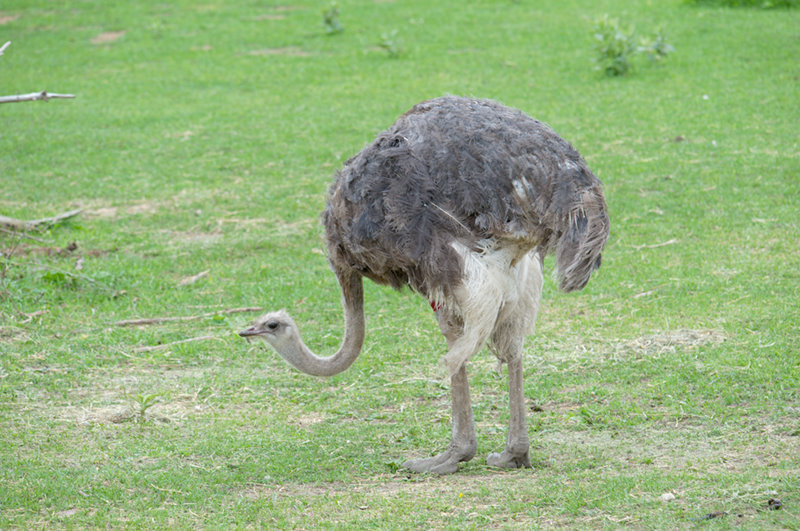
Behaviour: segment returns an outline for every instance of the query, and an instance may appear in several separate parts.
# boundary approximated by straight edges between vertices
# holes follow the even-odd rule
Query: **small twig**
[[[12,230],[8,229],[4,227],[0,226],[0,232],[6,233],[11,235],[15,237],[22,237],[26,238],[42,243],[48,243],[46,240],[32,236],[26,233]]]
[[[158,345],[137,347],[132,350],[135,352],[149,352],[163,349],[168,348],[175,345],[192,342],[199,341],[214,339],[219,339],[218,336],[205,335],[207,336],[202,336],[175,341]]]
[[[21,314],[27,317],[23,320],[19,322],[22,324],[26,324],[32,321],[34,317],[38,317],[45,314],[49,312],[49,310],[39,310],[41,311],[37,311],[30,313],[25,313]]]
[[[209,274],[210,270],[205,270],[193,276],[186,277],[180,280],[178,284],[179,286],[183,286],[193,284],[202,278]]]
[[[647,245],[648,244],[637,245],[633,247],[637,250],[640,250],[646,248],[650,249],[657,248],[674,244],[679,242],[679,240],[674,238],[664,242],[660,243]]]
[[[5,50],[11,43],[11,41],[7,41],[6,43],[1,46],[0,47],[0,56],[2,56],[3,55]]]
[[[258,307],[245,307],[243,308],[237,308],[227,309],[199,315],[189,316],[159,317],[127,320],[123,320],[112,323],[113,326],[121,326],[119,327],[133,326],[154,325],[169,322],[175,322],[199,320],[217,315],[262,311],[265,309]]]
[[[55,216],[34,220],[21,220],[0,215],[0,227],[5,227],[5,228],[17,231],[25,231],[35,229],[43,225],[51,226],[65,220],[79,215],[82,211],[81,209],[77,209],[59,214]]]

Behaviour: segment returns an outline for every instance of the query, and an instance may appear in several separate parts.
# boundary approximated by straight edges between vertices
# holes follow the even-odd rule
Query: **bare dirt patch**
[[[290,47],[272,48],[253,50],[249,52],[249,55],[260,56],[272,56],[277,55],[301,57],[308,57],[312,55],[311,53],[297,47],[289,46]]]
[[[127,215],[150,214],[155,214],[162,206],[159,202],[151,201],[141,201],[130,205],[122,206],[100,206],[96,208],[85,210],[85,215],[91,218],[93,217],[107,219],[118,219],[123,216]]]
[[[181,423],[194,414],[203,412],[207,409],[203,404],[197,403],[187,396],[181,396],[176,399],[157,403],[148,408],[142,418],[132,398],[126,403],[98,406],[66,406],[60,409],[57,419],[66,422],[74,422],[80,425],[105,424],[119,424],[127,422],[137,422],[141,420],[146,423]]]
[[[100,424],[107,424],[111,423],[116,424],[132,420],[134,416],[134,411],[130,406],[122,404],[117,405],[81,407],[69,406],[65,407],[60,410],[57,419],[64,422],[74,422],[81,425]]]
[[[211,245],[219,241],[223,235],[221,231],[217,230],[218,231],[206,232],[182,231],[165,231],[168,235],[171,242],[178,244],[182,244],[194,246],[204,246]]]
[[[127,31],[123,30],[121,31],[105,32],[101,33],[94,37],[90,41],[91,43],[97,45],[111,43],[116,41],[123,37]]]
[[[611,340],[594,337],[577,337],[567,338],[538,335],[532,339],[536,342],[528,349],[532,353],[530,363],[539,366],[546,366],[553,363],[573,362],[579,365],[589,358],[595,362],[604,360],[623,361],[634,359],[655,358],[683,351],[694,350],[699,348],[718,345],[728,338],[722,331],[707,329],[679,329],[660,331],[627,340]]]
[[[137,401],[139,394],[157,393],[156,401],[145,409],[143,422],[173,423],[182,422],[194,415],[201,414],[210,408],[207,402],[208,395],[212,393],[199,382],[195,388],[190,382],[196,380],[200,382],[204,381],[209,370],[194,368],[152,371],[139,369],[124,370],[116,374],[104,374],[91,380],[105,383],[76,389],[71,393],[68,405],[43,406],[47,415],[64,422],[75,423],[81,425],[104,424],[118,424],[138,421],[141,414],[141,408]],[[184,392],[173,392],[183,387]]]
[[[306,428],[313,425],[318,424],[326,420],[327,418],[324,414],[317,412],[312,412],[305,414],[299,415],[289,418],[288,421],[292,424],[302,428]]]
[[[197,134],[193,131],[189,130],[187,130],[180,132],[167,134],[166,136],[170,138],[174,138],[184,142],[190,139]]]
[[[667,353],[673,353],[678,350],[699,348],[703,346],[719,344],[725,340],[725,335],[720,331],[705,329],[694,330],[689,328],[671,331],[666,331],[626,341],[617,346],[617,351],[630,351],[638,355],[645,356],[661,355]]]
[[[14,21],[20,18],[20,14],[9,14],[1,12],[0,13],[0,25],[4,25]]]

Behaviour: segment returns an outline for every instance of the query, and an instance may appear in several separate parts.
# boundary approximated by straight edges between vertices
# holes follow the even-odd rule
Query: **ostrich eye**
[[[269,321],[271,322],[267,323],[267,328],[271,330],[274,330],[278,328],[278,323],[275,321]]]

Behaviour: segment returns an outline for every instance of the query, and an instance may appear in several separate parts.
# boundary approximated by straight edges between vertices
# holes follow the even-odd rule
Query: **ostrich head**
[[[310,360],[315,358],[302,341],[299,331],[294,321],[284,310],[269,313],[259,318],[248,328],[239,332],[239,335],[248,339],[252,337],[260,338],[270,344],[276,352],[290,364],[305,372],[314,372],[309,369]]]
[[[292,318],[285,311],[282,310],[269,313],[255,320],[251,326],[239,332],[239,336],[247,338],[254,337],[262,339],[274,347],[276,351],[281,352],[286,350],[286,347],[296,345],[299,339],[298,329]]]

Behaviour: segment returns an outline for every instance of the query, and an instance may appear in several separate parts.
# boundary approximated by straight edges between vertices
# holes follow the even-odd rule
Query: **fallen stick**
[[[161,317],[136,319],[128,320],[123,320],[112,323],[113,326],[121,326],[119,327],[152,325],[170,322],[177,322],[198,320],[211,317],[218,315],[239,313],[263,311],[263,308],[257,307],[245,307],[243,308],[237,308],[227,309],[199,315],[188,316]]]
[[[203,336],[191,338],[180,340],[158,345],[137,347],[132,350],[135,352],[148,352],[168,348],[175,345],[192,342],[199,341],[214,339],[218,339],[220,338],[217,336],[206,335],[208,336]]]
[[[8,96],[0,96],[0,104],[5,103],[9,103],[29,101],[38,101],[36,100],[48,101],[51,99],[72,99],[76,97],[72,94],[49,93],[44,90],[42,91],[25,94]]]
[[[34,220],[21,220],[0,215],[0,227],[4,227],[16,231],[21,231],[32,230],[44,225],[50,226],[78,215],[83,211],[80,209],[76,209],[51,217]]]

